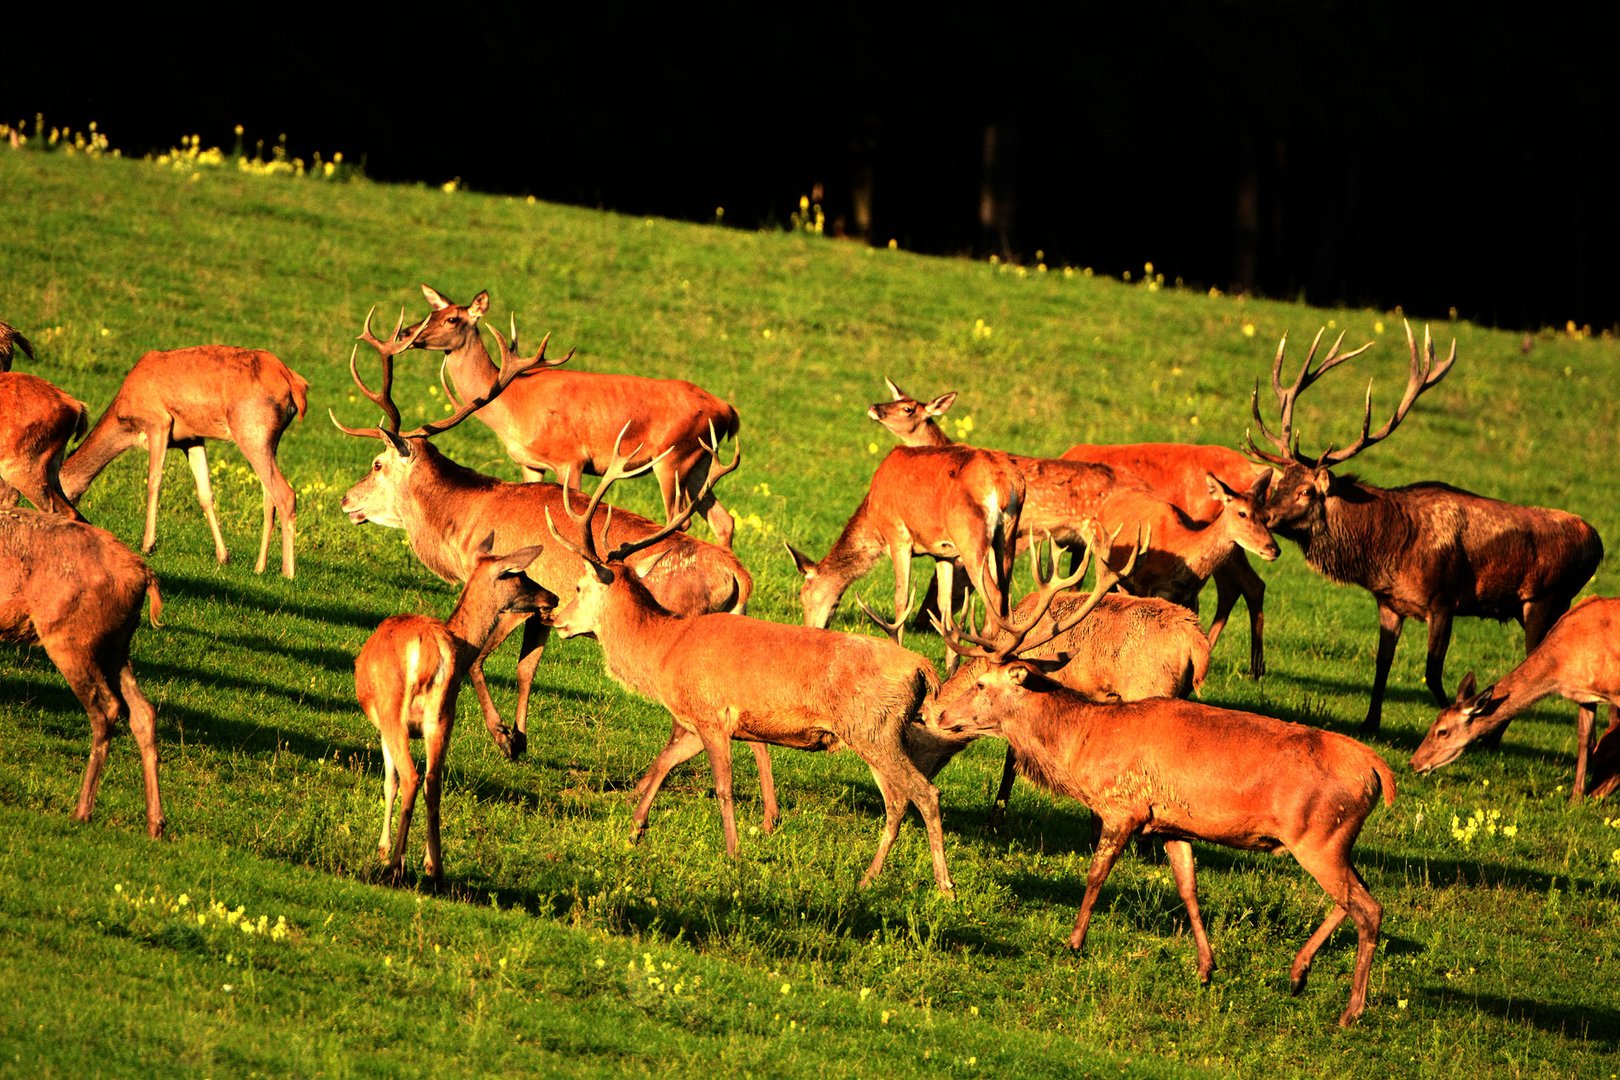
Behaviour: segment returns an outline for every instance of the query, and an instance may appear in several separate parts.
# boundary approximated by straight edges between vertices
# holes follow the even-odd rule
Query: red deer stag
[[[675,720],[671,738],[637,786],[636,835],[644,833],[649,810],[669,769],[702,751],[709,755],[728,856],[736,856],[738,846],[732,795],[731,741],[735,740],[813,750],[852,749],[870,766],[886,805],[886,826],[874,857],[860,882],[864,887],[880,872],[909,804],[916,806],[926,825],[938,890],[954,893],[945,858],[937,789],[918,771],[908,756],[908,735],[926,698],[939,686],[926,660],[891,642],[877,638],[722,614],[679,617],[664,610],[625,562],[663,534],[679,528],[695,508],[695,501],[657,534],[617,545],[600,556],[592,518],[607,487],[630,471],[625,463],[635,458],[615,453],[578,526],[585,570],[552,621],[562,637],[591,633],[600,642],[608,673],[629,690],[663,704]],[[740,450],[729,464],[712,464],[706,483],[710,485],[740,462]]]
[[[967,692],[924,708],[924,720],[944,738],[1004,737],[1015,752],[1018,770],[1039,787],[1080,800],[1101,820],[1101,835],[1088,872],[1085,891],[1068,946],[1081,950],[1095,904],[1115,860],[1133,834],[1162,836],[1198,951],[1198,978],[1207,983],[1215,965],[1198,906],[1192,839],[1245,850],[1291,853],[1332,898],[1334,908],[1297,954],[1290,969],[1293,992],[1303,991],[1315,953],[1348,915],[1359,933],[1349,1004],[1338,1021],[1348,1027],[1362,1014],[1382,911],[1349,859],[1355,841],[1381,790],[1386,804],[1393,804],[1396,782],[1387,764],[1372,750],[1345,736],[1254,714],[1166,698],[1119,704],[1094,704],[1042,674],[1056,663],[1019,656],[1021,623],[992,641],[953,631],[953,646],[986,662]]]
[[[149,553],[155,547],[158,504],[165,451],[171,446],[185,451],[202,509],[214,540],[216,559],[223,564],[229,559],[215,511],[204,441],[208,439],[235,441],[264,488],[263,525],[255,572],[265,571],[275,517],[280,516],[283,577],[294,578],[295,495],[276,462],[276,452],[285,429],[306,411],[307,382],[269,351],[221,345],[146,352],[129,372],[111,404],[61,469],[61,485],[68,498],[75,503],[111,460],[138,444],[149,452],[147,510],[141,550]]]
[[[1277,349],[1270,380],[1280,407],[1280,432],[1273,435],[1260,415],[1258,386],[1250,405],[1257,425],[1276,450],[1263,450],[1249,437],[1250,451],[1283,471],[1272,484],[1265,510],[1269,528],[1299,545],[1309,565],[1335,582],[1358,584],[1373,594],[1378,606],[1380,629],[1371,702],[1362,730],[1377,731],[1388,674],[1404,619],[1413,618],[1429,623],[1426,683],[1439,707],[1449,703],[1443,687],[1443,668],[1455,615],[1517,620],[1524,626],[1528,655],[1595,571],[1603,551],[1598,534],[1580,518],[1560,510],[1517,506],[1430,481],[1387,490],[1330,471],[1393,433],[1419,396],[1448,374],[1456,359],[1455,341],[1447,358],[1438,364],[1427,329],[1421,355],[1408,323],[1406,330],[1411,359],[1407,387],[1390,421],[1371,433],[1371,384],[1368,389],[1361,434],[1351,445],[1313,458],[1299,453],[1292,417],[1298,396],[1329,370],[1371,346],[1341,355],[1342,333],[1319,365],[1312,367],[1323,334],[1319,331],[1291,388],[1281,386],[1286,336]]]
[[[1201,588],[1213,573],[1217,578],[1218,606],[1208,636],[1213,647],[1240,592],[1251,599],[1251,673],[1263,671],[1261,598],[1265,587],[1241,555],[1245,549],[1270,562],[1279,552],[1257,511],[1271,472],[1250,466],[1241,472],[1247,489],[1232,487],[1210,472],[1199,477],[1205,491],[1200,500],[1216,508],[1201,519],[1193,519],[1163,493],[1146,487],[1139,478],[1106,462],[1039,458],[1009,454],[1025,479],[1027,496],[1021,518],[1022,527],[1033,535],[1050,534],[1061,545],[1075,552],[1083,545],[1078,524],[1089,517],[1100,517],[1105,527],[1140,527],[1150,538],[1149,548],[1124,587],[1135,594],[1161,596],[1196,611]],[[952,392],[924,404],[906,393],[891,380],[886,380],[892,400],[871,405],[867,413],[908,445],[953,445],[936,422],[957,398]],[[1259,586],[1257,594],[1248,584],[1223,588],[1221,582],[1239,582],[1244,569]]]
[[[1079,444],[1064,452],[1063,459],[1111,467],[1124,483],[1140,483],[1185,512],[1194,522],[1208,523],[1220,515],[1225,504],[1212,495],[1205,478],[1212,475],[1231,491],[1247,491],[1272,472],[1260,467],[1236,450],[1211,445],[1164,443],[1111,444]],[[1258,679],[1265,671],[1263,643],[1265,581],[1257,574],[1242,551],[1237,551],[1213,570],[1217,607],[1208,631],[1212,647],[1218,640],[1239,597],[1243,599],[1249,614],[1251,654],[1250,675]]]
[[[899,643],[905,618],[911,606],[910,564],[913,553],[934,557],[940,596],[951,597],[954,565],[961,563],[972,585],[999,615],[1007,612],[1004,584],[1010,576],[1025,493],[1024,479],[1007,454],[956,445],[938,447],[896,447],[881,461],[872,478],[868,491],[827,555],[818,562],[787,545],[788,551],[804,581],[801,591],[805,627],[825,628],[844,591],[888,554],[895,570],[895,621],[891,624],[880,621]],[[948,627],[950,604],[940,605]],[[947,655],[947,668],[954,668],[954,659]]]
[[[1618,739],[1616,718],[1620,716],[1620,599],[1591,597],[1578,603],[1556,622],[1525,660],[1497,683],[1478,692],[1472,671],[1461,682],[1455,700],[1441,711],[1409,761],[1414,771],[1422,775],[1450,763],[1475,741],[1497,741],[1512,719],[1541,699],[1556,694],[1578,703],[1575,774],[1569,801],[1578,804],[1587,793],[1588,760],[1599,704],[1609,704],[1609,728],[1604,740]],[[1595,776],[1591,795],[1602,798],[1620,785],[1620,774]]]
[[[87,427],[87,407],[44,380],[21,372],[0,372],[0,507],[16,506],[20,494],[26,496],[38,509],[82,520],[81,516],[61,487],[60,472],[69,440],[84,437]]]
[[[0,372],[8,372],[11,368],[15,349],[20,348],[29,359],[34,359],[33,347],[27,338],[6,322],[0,320]]]
[[[484,394],[460,405],[449,417],[401,433],[401,415],[391,396],[394,356],[411,346],[411,334],[401,335],[404,313],[387,343],[373,335],[370,312],[360,339],[378,353],[383,367],[379,389],[373,392],[360,377],[351,354],[351,374],[358,388],[384,413],[384,428],[350,428],[332,419],[348,435],[379,438],[383,445],[368,474],[348,491],[340,505],[351,521],[404,529],[413,552],[431,572],[450,583],[465,583],[475,564],[479,541],[493,533],[495,550],[511,550],[547,540],[546,511],[564,509],[563,487],[550,483],[507,483],[458,465],[435,448],[428,438],[456,425],[495,399],[523,372],[545,363],[545,339],[533,357],[521,358],[497,331],[502,372]],[[752,578],[732,552],[681,533],[652,544],[634,565],[644,584],[667,610],[682,614],[743,610],[752,589]],[[487,691],[481,659],[473,663],[468,672],[493,737],[502,751],[515,760],[525,749],[529,691],[550,630],[538,620],[512,616],[492,637],[491,651],[522,621],[524,628],[519,664],[515,729],[505,729]],[[548,544],[527,572],[553,594],[572,587],[582,565],[566,546]],[[650,520],[619,510],[597,528],[602,545],[625,543],[661,531]],[[761,762],[764,778],[770,776],[767,758]],[[568,499],[582,504],[577,490]]]
[[[583,474],[600,475],[618,431],[629,421],[631,440],[649,449],[639,465],[666,447],[673,451],[654,466],[668,520],[700,490],[709,461],[700,444],[711,427],[726,439],[738,434],[738,415],[732,406],[689,381],[628,375],[537,369],[478,413],[528,479],[539,480],[546,468],[578,485]],[[489,307],[488,292],[481,292],[467,305],[456,304],[424,283],[421,288],[432,310],[428,317],[402,332],[415,337],[415,348],[440,351],[461,394],[483,395],[498,377],[477,327]],[[730,548],[734,526],[732,517],[710,494],[699,508],[721,546]]]
[[[67,517],[18,508],[0,509],[0,640],[39,644],[67,681],[91,720],[92,746],[74,818],[90,821],[114,726],[124,716],[137,743],[142,762],[148,834],[161,837],[166,825],[159,790],[155,710],[139,688],[129,658],[130,642],[139,622],[143,598],[150,600],[151,622],[160,626],[161,602],[157,581],[144,562],[107,531]]]
[[[474,663],[482,661],[504,616],[514,613],[532,615],[554,609],[558,598],[532,581],[524,572],[542,550],[539,546],[526,547],[505,555],[494,555],[491,535],[476,553],[476,561],[451,616],[443,621],[425,615],[403,614],[386,618],[363,646],[355,662],[356,694],[367,717],[378,730],[383,756],[384,815],[378,851],[393,878],[400,878],[419,779],[410,751],[410,738],[419,736],[424,743],[425,767],[422,779],[428,816],[423,874],[437,882],[444,877],[440,843],[440,800],[443,774],[461,683]],[[390,827],[397,788],[403,788],[397,831],[390,840]]]

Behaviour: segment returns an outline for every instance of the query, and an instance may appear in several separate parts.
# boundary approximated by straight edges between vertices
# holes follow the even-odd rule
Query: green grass
[[[1319,309],[882,251],[790,234],[754,234],[437,190],[309,183],[34,153],[0,153],[5,317],[32,337],[40,358],[19,363],[100,409],[142,351],[215,341],[270,348],[310,381],[310,417],[290,431],[279,456],[300,496],[297,582],[251,574],[260,495],[234,447],[212,449],[231,562],[217,568],[182,460],[171,454],[157,552],[167,625],[136,635],[135,667],[158,711],[170,839],[146,841],[133,745],[116,742],[92,826],[68,821],[89,738],[83,713],[41,651],[0,645],[0,935],[10,991],[0,1005],[0,1070],[16,1073],[196,1073],[651,1072],[787,1075],[1130,1073],[1611,1075],[1620,1070],[1620,835],[1603,804],[1568,809],[1574,708],[1551,702],[1511,725],[1500,753],[1473,753],[1428,779],[1403,767],[1434,712],[1421,683],[1422,632],[1409,633],[1398,654],[1378,748],[1398,768],[1399,799],[1371,816],[1356,861],[1386,913],[1366,1017],[1353,1032],[1333,1027],[1347,995],[1353,936],[1344,930],[1322,951],[1305,995],[1288,997],[1285,969],[1327,902],[1295,863],[1200,847],[1201,895],[1219,966],[1212,987],[1196,985],[1193,948],[1166,864],[1127,856],[1110,878],[1083,957],[1063,949],[1087,868],[1085,811],[1020,785],[1003,834],[981,827],[1003,747],[978,744],[940,776],[956,902],[934,894],[923,832],[913,816],[874,889],[853,889],[881,829],[881,798],[856,757],[776,752],[785,818],[776,836],[760,836],[751,763],[739,766],[741,857],[728,863],[702,759],[672,774],[642,845],[629,847],[628,789],[668,735],[668,716],[607,680],[594,642],[556,642],[539,670],[529,756],[504,762],[465,701],[443,805],[449,889],[438,897],[381,884],[373,855],[380,817],[380,752],[352,697],[352,657],[378,620],[397,611],[448,612],[455,592],[420,568],[396,532],[347,524],[337,505],[375,451],[326,422],[374,423],[348,381],[347,354],[367,309],[422,311],[421,280],[462,301],[487,287],[499,326],[514,311],[528,340],[549,329],[578,367],[690,378],[738,405],[746,462],[720,493],[742,520],[737,547],[758,581],[753,615],[795,622],[798,585],[781,541],[822,554],[856,503],[889,437],[863,416],[887,374],[919,396],[955,389],[978,443],[1053,455],[1076,442],[1170,439],[1238,444],[1278,337],[1289,332],[1295,356],[1323,322],[1380,344],[1300,405],[1306,446],[1350,437],[1368,375],[1387,411],[1406,376],[1399,317],[1391,312]],[[1521,354],[1521,337],[1438,320],[1438,339],[1458,338],[1459,366],[1358,469],[1380,485],[1436,477],[1488,495],[1576,510],[1617,543],[1616,344],[1544,332]],[[1289,545],[1268,576],[1268,678],[1251,684],[1241,615],[1218,650],[1203,699],[1347,731],[1364,713],[1377,625],[1370,597],[1320,580]],[[92,520],[138,542],[145,466],[133,453],[115,462],[82,503]],[[1453,641],[1448,676],[1500,677],[1520,658],[1519,630],[1464,620]],[[489,432],[472,422],[438,440],[461,463],[516,478]],[[395,390],[408,418],[439,413],[433,366],[413,353]],[[205,910],[214,901],[291,927],[285,939],[246,933]],[[1478,811],[1516,829],[1458,838],[1451,824]],[[497,701],[511,710],[511,648],[491,664]],[[653,486],[624,484],[614,501],[654,513]],[[890,579],[880,570],[861,589],[886,606]],[[1606,563],[1590,591],[1620,592]],[[865,631],[847,603],[836,625]],[[907,639],[937,660],[936,640]]]

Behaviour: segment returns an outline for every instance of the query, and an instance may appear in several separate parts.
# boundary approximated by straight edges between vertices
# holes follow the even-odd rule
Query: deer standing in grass
[[[1294,993],[1303,991],[1315,954],[1347,916],[1356,924],[1358,943],[1349,1002],[1338,1023],[1348,1027],[1362,1014],[1383,911],[1350,861],[1352,846],[1380,794],[1392,805],[1396,787],[1391,769],[1374,751],[1344,736],[1251,713],[1166,698],[1119,704],[1093,704],[1043,674],[1061,661],[1029,659],[1025,637],[1036,621],[1021,620],[993,639],[953,630],[952,647],[985,662],[969,689],[950,700],[939,698],[924,711],[924,722],[946,738],[1004,737],[1015,752],[1019,772],[1046,790],[1081,800],[1101,821],[1101,834],[1087,874],[1086,888],[1068,945],[1078,952],[1084,943],[1094,907],[1115,860],[1133,834],[1162,836],[1198,951],[1198,978],[1207,983],[1216,965],[1199,910],[1191,840],[1246,850],[1290,853],[1330,896],[1335,907],[1295,956],[1290,973]],[[1039,583],[1041,600],[1084,576],[1084,563],[1076,574]],[[1097,602],[1114,575],[1100,565],[1098,582],[1087,603]]]
[[[864,498],[825,557],[817,562],[788,545],[787,549],[804,581],[800,594],[806,627],[825,628],[844,591],[888,554],[895,570],[895,621],[891,624],[876,618],[899,642],[907,611],[911,608],[910,563],[914,553],[933,557],[941,597],[952,596],[953,568],[959,561],[973,587],[999,615],[1007,612],[1004,583],[1009,579],[1025,494],[1024,478],[1006,453],[952,445],[937,447],[896,447],[880,462]],[[950,625],[950,603],[941,604],[945,627]]]
[[[0,507],[16,506],[20,494],[27,497],[38,509],[80,520],[84,520],[61,487],[60,474],[69,441],[83,437],[87,429],[87,407],[45,380],[26,373],[0,371]]]
[[[1618,740],[1620,709],[1620,599],[1590,597],[1577,604],[1558,620],[1520,665],[1494,685],[1479,691],[1472,671],[1461,682],[1455,700],[1441,711],[1409,761],[1414,771],[1422,775],[1455,761],[1472,742],[1499,740],[1511,720],[1538,701],[1555,694],[1578,703],[1575,776],[1568,801],[1578,804],[1587,793],[1588,765],[1599,705],[1609,705],[1609,725],[1604,741]],[[1620,773],[1611,772],[1612,764],[1595,776],[1591,795],[1602,798],[1620,786]]]
[[[373,391],[357,373],[355,353],[351,354],[351,373],[357,388],[383,412],[383,427],[353,428],[332,420],[348,435],[378,439],[383,444],[368,473],[345,494],[341,506],[352,522],[404,529],[413,552],[431,572],[450,583],[465,583],[475,567],[479,543],[493,533],[497,551],[541,544],[548,538],[546,511],[561,519],[564,531],[574,528],[563,507],[584,505],[580,492],[550,483],[508,483],[463,467],[437,450],[429,440],[492,403],[523,373],[548,363],[544,339],[533,356],[519,356],[517,343],[494,333],[501,352],[501,372],[484,393],[466,402],[455,401],[452,415],[402,433],[400,411],[391,396],[394,358],[413,344],[412,334],[403,332],[403,314],[386,342],[374,335],[369,312],[359,339],[378,355],[382,367],[379,388]],[[660,534],[631,564],[632,571],[665,609],[680,614],[743,610],[752,591],[752,578],[733,552],[682,533],[670,534],[638,515],[617,509],[593,525],[596,545],[605,547]],[[521,624],[524,630],[517,669],[518,697],[512,729],[504,725],[490,697],[479,657],[468,670],[492,739],[511,760],[525,752],[529,691],[551,629],[539,620],[513,614],[492,634],[486,655]],[[583,564],[567,545],[547,544],[528,569],[528,574],[553,594],[571,590]],[[757,750],[762,786],[771,788],[770,762],[764,747]]]
[[[92,745],[74,818],[86,822],[91,818],[112,732],[120,718],[126,719],[140,752],[144,779],[147,828],[152,837],[162,836],[166,824],[160,798],[154,709],[137,684],[129,658],[130,642],[139,622],[143,600],[149,599],[152,624],[160,626],[161,600],[156,579],[144,562],[105,530],[64,516],[17,508],[0,508],[0,640],[39,644],[64,677],[85,710],[91,725]]]
[[[536,369],[478,414],[530,480],[539,480],[547,468],[578,486],[583,474],[600,475],[608,460],[616,435],[628,421],[630,439],[649,449],[637,465],[650,461],[658,449],[670,449],[651,469],[658,480],[667,521],[701,491],[709,459],[700,446],[711,428],[724,439],[737,436],[739,421],[734,407],[689,381],[604,373],[558,370]],[[425,319],[401,332],[413,336],[415,348],[442,351],[455,384],[463,396],[481,395],[496,382],[498,371],[481,340],[478,325],[488,310],[489,293],[480,291],[468,305],[456,304],[426,284],[420,286],[432,310]],[[710,494],[698,504],[721,547],[731,547],[734,519]]]
[[[440,841],[440,801],[444,770],[461,682],[497,642],[493,635],[507,614],[538,617],[554,608],[558,599],[523,573],[540,553],[540,546],[529,546],[504,555],[493,554],[493,534],[476,550],[475,562],[452,614],[444,621],[424,615],[404,614],[387,617],[362,647],[355,664],[356,693],[365,714],[378,731],[383,755],[384,814],[378,852],[394,878],[401,876],[407,839],[420,780],[409,750],[411,737],[420,737],[424,743],[425,767],[422,779],[428,816],[423,874],[437,882],[444,878]],[[397,831],[389,838],[396,790],[402,789]]]
[[[1377,602],[1380,626],[1372,695],[1362,730],[1377,731],[1390,666],[1404,620],[1414,618],[1429,623],[1425,682],[1441,708],[1450,703],[1443,686],[1443,671],[1454,616],[1474,616],[1517,621],[1524,627],[1527,654],[1533,651],[1598,567],[1603,547],[1596,531],[1580,518],[1560,510],[1513,505],[1431,481],[1386,490],[1330,471],[1393,433],[1419,396],[1439,383],[1456,361],[1455,341],[1447,358],[1438,364],[1427,329],[1421,355],[1408,323],[1406,330],[1411,359],[1406,390],[1389,422],[1371,433],[1371,383],[1368,388],[1361,435],[1346,447],[1311,457],[1301,454],[1293,427],[1293,412],[1299,395],[1330,369],[1364,352],[1370,345],[1341,354],[1342,333],[1318,366],[1312,367],[1323,333],[1319,331],[1291,388],[1281,385],[1286,336],[1278,346],[1270,380],[1280,408],[1280,431],[1273,435],[1260,415],[1258,387],[1251,402],[1255,423],[1275,449],[1265,451],[1249,438],[1251,452],[1280,469],[1264,507],[1270,530],[1298,543],[1310,566],[1334,581],[1357,584],[1371,592]]]
[[[618,545],[600,556],[590,522],[607,487],[632,471],[626,464],[636,456],[615,453],[579,524],[584,571],[552,623],[563,637],[592,633],[599,641],[609,674],[629,690],[663,704],[675,721],[671,738],[638,785],[634,821],[637,837],[643,833],[650,808],[670,768],[702,752],[709,756],[728,856],[736,856],[738,846],[732,795],[731,741],[738,740],[811,750],[852,749],[869,765],[885,802],[887,822],[874,857],[860,882],[864,887],[880,872],[909,804],[916,806],[927,828],[937,889],[954,893],[945,859],[937,789],[916,768],[908,756],[907,741],[923,703],[939,684],[927,661],[888,640],[725,614],[677,617],[659,606],[626,562],[658,535]],[[705,484],[711,485],[740,462],[740,450],[730,463],[712,465]],[[697,499],[661,531],[677,530],[697,503]]]
[[[282,546],[282,575],[294,578],[295,493],[279,469],[275,454],[285,429],[306,411],[307,382],[269,351],[220,345],[146,352],[126,376],[112,402],[61,469],[61,485],[69,500],[75,503],[111,460],[138,444],[148,450],[147,507],[141,550],[148,553],[155,548],[158,505],[165,451],[170,447],[184,450],[193,475],[198,497],[214,541],[216,558],[221,565],[229,559],[215,510],[204,441],[208,439],[235,441],[264,488],[263,525],[255,572],[265,571],[274,522],[279,515]]]
[[[1123,485],[1140,484],[1185,512],[1192,522],[1206,524],[1214,521],[1226,508],[1226,503],[1214,495],[1205,478],[1213,475],[1228,491],[1252,491],[1272,470],[1256,464],[1236,450],[1212,445],[1165,443],[1140,443],[1132,444],[1078,444],[1063,453],[1063,459],[1110,467]],[[1265,583],[1250,564],[1243,550],[1233,552],[1210,573],[1216,588],[1216,607],[1208,632],[1212,647],[1221,635],[1238,598],[1243,598],[1250,618],[1250,676],[1260,678],[1265,671],[1263,641]]]

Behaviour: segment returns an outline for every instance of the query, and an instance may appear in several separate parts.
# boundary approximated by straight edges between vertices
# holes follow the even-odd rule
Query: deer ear
[[[1462,705],[1476,694],[1476,679],[1474,671],[1469,671],[1464,677],[1458,687],[1455,702]]]
[[[490,299],[487,291],[480,291],[469,304],[467,309],[470,316],[474,322],[481,320],[487,312]]]
[[[887,387],[891,394],[891,399],[896,401],[905,399],[909,396],[891,380],[885,377],[885,382]]]
[[[587,561],[587,565],[591,568],[597,579],[602,585],[611,586],[614,581],[614,574],[608,567],[592,562]]]
[[[1008,677],[1016,685],[1023,687],[1035,672],[1033,666],[1026,660],[1008,666]]]
[[[409,442],[393,432],[382,430],[380,434],[393,450],[402,458],[408,458],[412,453]]]
[[[1247,491],[1248,497],[1258,502],[1263,501],[1267,494],[1274,474],[1272,470],[1265,468],[1255,479]]]
[[[1324,496],[1328,494],[1332,481],[1332,476],[1326,468],[1318,468],[1313,472],[1312,480],[1317,491]]]
[[[1205,476],[1206,488],[1210,496],[1225,505],[1237,494],[1219,478],[1212,473],[1206,472]]]
[[[423,283],[421,287],[423,294],[432,309],[436,311],[451,306],[451,301],[427,284]]]
[[[488,556],[493,555],[496,535],[492,529],[482,541],[477,544],[475,551],[478,555]]]
[[[784,541],[784,546],[792,559],[799,574],[808,580],[813,579],[816,573],[816,562],[795,549]]]
[[[959,394],[954,391],[940,396],[927,404],[926,411],[930,416],[941,415],[949,409]]]
[[[543,545],[535,544],[518,549],[504,556],[502,560],[502,574],[522,574],[543,551]],[[494,533],[489,536],[489,542],[493,543]]]

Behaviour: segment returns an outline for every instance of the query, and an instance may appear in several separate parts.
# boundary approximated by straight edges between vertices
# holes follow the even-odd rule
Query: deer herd
[[[1197,902],[1191,840],[1291,855],[1332,899],[1331,912],[1294,957],[1291,986],[1300,991],[1317,950],[1347,917],[1359,938],[1344,1026],[1361,1016],[1383,911],[1350,860],[1366,816],[1395,797],[1395,777],[1381,755],[1345,735],[1193,701],[1235,601],[1244,599],[1251,625],[1250,674],[1263,675],[1263,581],[1247,558],[1278,559],[1278,535],[1297,544],[1314,570],[1373,593],[1381,623],[1365,731],[1377,731],[1393,651],[1405,618],[1428,623],[1426,682],[1442,710],[1410,762],[1418,775],[1450,763],[1472,742],[1495,743],[1513,715],[1553,693],[1580,705],[1573,801],[1620,787],[1620,599],[1572,600],[1596,571],[1603,547],[1591,526],[1565,511],[1516,506],[1431,481],[1388,490],[1332,471],[1389,436],[1456,362],[1407,334],[1411,375],[1393,416],[1374,432],[1370,386],[1359,436],[1338,449],[1302,454],[1294,417],[1299,397],[1325,373],[1365,351],[1313,341],[1291,385],[1284,385],[1285,337],[1271,365],[1278,429],[1264,420],[1257,388],[1247,452],[1186,444],[1079,445],[1052,459],[952,443],[937,423],[958,395],[916,400],[893,383],[867,414],[897,438],[833,546],[819,561],[787,547],[802,581],[802,626],[747,616],[754,580],[731,548],[734,524],[714,488],[743,461],[737,410],[691,382],[579,371],[492,328],[498,364],[484,346],[487,292],[463,306],[424,285],[429,315],[378,338],[369,313],[349,362],[354,384],[382,415],[376,427],[335,425],[379,451],[341,502],[348,519],[398,529],[427,570],[462,589],[448,620],[401,614],[382,621],[355,659],[355,693],[383,748],[384,813],[378,855],[399,878],[418,787],[427,789],[425,876],[441,880],[440,793],[461,680],[470,678],[493,743],[513,761],[527,749],[530,688],[549,635],[595,637],[612,679],[670,712],[671,736],[635,787],[633,823],[638,838],[669,770],[702,752],[709,762],[728,856],[737,854],[731,743],[746,742],[759,766],[765,833],[779,818],[769,747],[853,751],[868,764],[885,804],[885,825],[861,886],[879,874],[909,806],[925,823],[937,889],[953,895],[935,777],[973,739],[998,735],[1009,747],[991,822],[1004,816],[1015,775],[1085,804],[1101,827],[1069,947],[1079,951],[1109,868],[1132,836],[1160,836],[1191,926],[1202,981],[1215,966]],[[89,820],[113,725],[126,719],[142,753],[148,832],[162,835],[155,710],[138,687],[128,654],[144,601],[159,626],[159,581],[142,559],[79,512],[80,497],[115,456],[138,444],[149,454],[143,553],[154,550],[164,451],[184,449],[220,563],[228,558],[214,507],[204,440],[234,440],[265,489],[258,572],[279,519],[283,576],[294,577],[295,494],[275,461],[281,435],[305,412],[308,383],[268,351],[216,345],[150,352],[139,359],[93,427],[86,406],[38,376],[9,370],[16,349],[33,360],[32,343],[0,322],[0,638],[40,644],[89,714],[93,743],[75,816]],[[1442,682],[1453,617],[1515,618],[1525,629],[1527,660],[1490,688],[1468,673],[1451,701]],[[405,430],[392,394],[395,360],[413,350],[439,351],[449,416]],[[431,441],[474,415],[491,428],[526,480],[510,483],[457,464]],[[842,595],[887,556],[894,570],[893,618],[866,609],[885,636],[827,629]],[[521,627],[517,702],[508,725],[486,689],[484,659]],[[647,472],[658,480],[666,520],[657,523],[604,502],[613,484]],[[945,680],[902,637],[920,606],[946,643]],[[909,568],[918,554],[934,560],[936,590],[917,606]],[[1207,631],[1197,621],[1199,594],[1212,578],[1218,599]],[[1031,564],[1033,592],[1014,598],[1019,556]],[[409,751],[412,737],[423,741],[427,764],[420,778]],[[1609,703],[1608,733],[1591,749],[1601,703]],[[694,516],[706,520],[713,542],[691,535]]]

